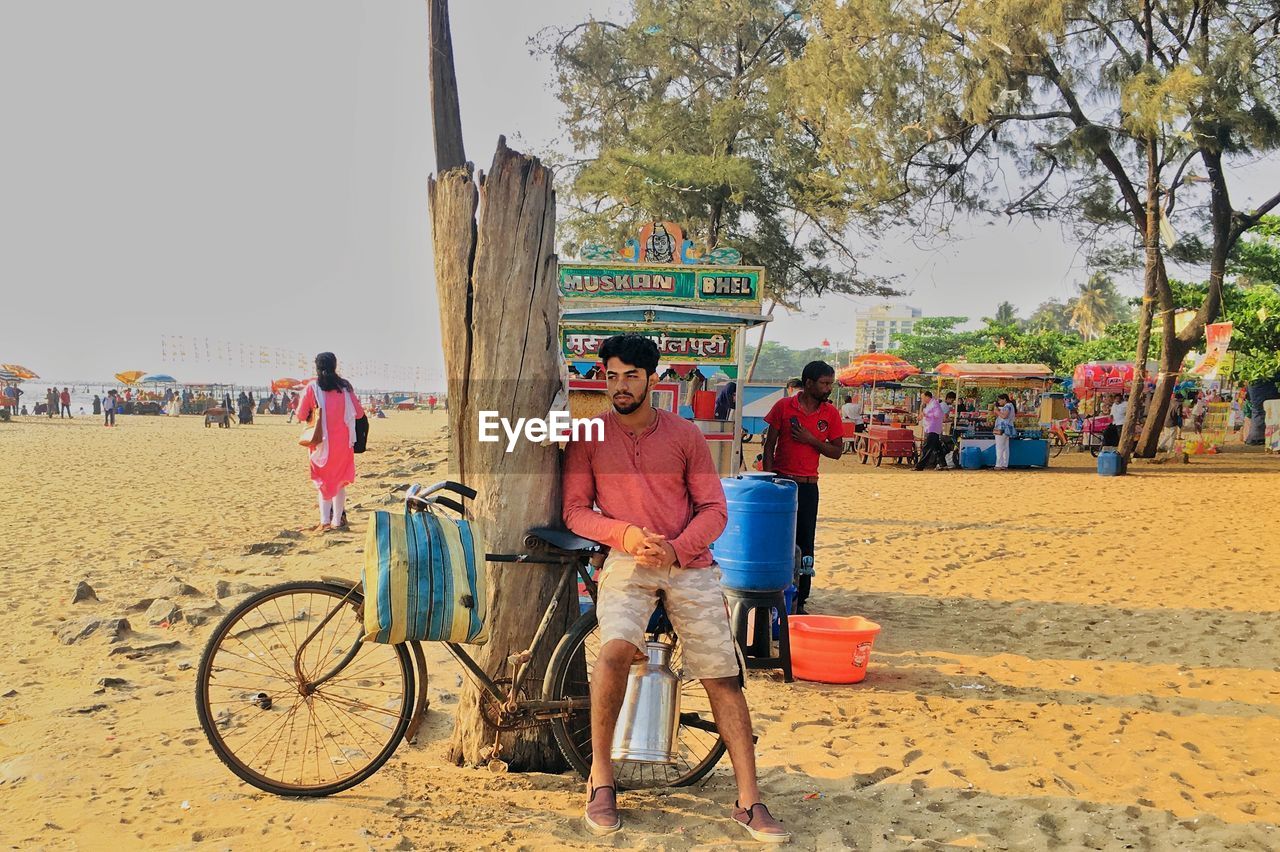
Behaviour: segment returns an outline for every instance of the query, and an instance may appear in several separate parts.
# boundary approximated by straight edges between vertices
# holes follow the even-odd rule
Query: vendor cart
[[[740,254],[723,246],[705,255],[696,251],[675,222],[652,222],[620,252],[601,245],[584,245],[582,261],[561,263],[558,270],[561,307],[560,333],[562,354],[573,374],[568,383],[571,416],[596,416],[610,406],[602,391],[598,351],[605,339],[616,334],[633,333],[654,339],[660,355],[659,373],[664,379],[650,394],[655,407],[683,415],[695,423],[706,437],[713,459],[722,477],[735,474],[740,467],[744,392],[739,391],[737,404],[728,420],[713,418],[714,397],[704,387],[717,372],[729,381],[745,375],[745,331],[771,320],[759,312],[765,272],[761,267],[739,266]]]
[[[1043,396],[1057,380],[1047,365],[1030,363],[989,364],[959,362],[939,364],[935,371],[940,390],[950,384],[959,397],[965,387],[1038,390]],[[1018,431],[1010,442],[1009,466],[1014,467],[1047,467],[1050,454],[1048,441],[1043,436],[1037,414],[1029,421],[1021,415],[1015,421]],[[995,462],[995,439],[986,423],[978,419],[969,419],[962,431],[960,415],[957,410],[952,416],[952,432],[960,438],[962,459],[966,448],[976,449],[978,453],[969,453],[970,458],[978,459],[981,467],[993,467]]]
[[[864,465],[871,459],[878,468],[885,458],[893,458],[896,464],[901,464],[905,461],[913,466],[919,461],[919,450],[914,433],[911,429],[898,426],[872,423],[868,425],[864,431],[855,434],[852,439],[853,450]]]

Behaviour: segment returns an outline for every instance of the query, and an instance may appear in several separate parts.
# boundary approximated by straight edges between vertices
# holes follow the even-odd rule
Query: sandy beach
[[[914,472],[860,465],[854,457],[824,463],[813,612],[865,615],[883,626],[866,682],[852,687],[782,682],[780,674],[753,673],[747,693],[757,727],[762,786],[771,809],[794,830],[798,849],[1267,849],[1280,838],[1280,531],[1277,527],[1280,460],[1235,451],[1183,465],[1138,463],[1129,477],[1100,479],[1089,456],[1063,456],[1042,472]],[[432,715],[417,745],[404,744],[383,771],[353,791],[319,801],[275,798],[240,782],[215,758],[198,725],[193,699],[194,666],[214,622],[250,588],[291,579],[358,575],[366,511],[396,502],[396,486],[445,478],[444,413],[395,412],[374,424],[351,496],[351,533],[299,533],[315,522],[314,496],[294,426],[275,416],[232,430],[205,429],[198,418],[122,417],[114,430],[89,417],[67,421],[26,418],[0,426],[0,568],[7,580],[0,645],[0,847],[19,849],[549,849],[599,846],[581,827],[581,783],[569,775],[499,775],[447,765],[444,754],[460,680],[457,665],[430,648]],[[622,796],[626,828],[603,845],[650,850],[753,847],[728,819],[734,793],[727,760],[699,787]],[[176,599],[182,619],[149,625],[144,601]],[[81,580],[97,598],[71,602]]]

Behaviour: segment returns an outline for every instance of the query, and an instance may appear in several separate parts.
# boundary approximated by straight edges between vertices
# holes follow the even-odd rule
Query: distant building
[[[854,352],[859,353],[870,351],[887,351],[896,347],[898,338],[903,335],[913,333],[915,322],[923,316],[921,309],[899,304],[885,304],[857,311],[855,315]]]

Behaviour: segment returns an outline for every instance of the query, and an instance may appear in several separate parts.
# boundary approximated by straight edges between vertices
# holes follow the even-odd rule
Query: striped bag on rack
[[[364,592],[365,641],[394,644],[410,641],[443,641],[476,644],[487,643],[485,559],[484,533],[477,522],[439,516],[428,511],[395,513],[378,511],[372,515],[365,543]]]

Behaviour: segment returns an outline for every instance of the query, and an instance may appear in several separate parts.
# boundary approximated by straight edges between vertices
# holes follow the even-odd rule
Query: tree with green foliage
[[[1055,300],[1047,300],[1039,305],[1027,320],[1027,329],[1034,333],[1049,331],[1070,332],[1072,328],[1070,321],[1071,305]]]
[[[998,306],[994,317],[993,318],[996,322],[1005,325],[1014,325],[1020,322],[1017,314],[1016,309],[1009,301],[1003,301]]]
[[[1070,312],[1070,325],[1087,340],[1099,338],[1109,325],[1121,318],[1124,304],[1113,280],[1104,272],[1094,272],[1086,282],[1078,286],[1078,293],[1071,303]]]
[[[1234,278],[1235,292],[1224,292],[1224,318],[1234,323],[1231,348],[1236,352],[1235,373],[1241,380],[1248,382],[1280,378],[1280,217],[1266,216],[1248,238],[1240,241],[1233,254],[1229,268]]]
[[[1138,347],[1142,350],[1157,310],[1162,352],[1154,405],[1140,441],[1139,455],[1152,455],[1180,362],[1221,311],[1223,278],[1232,248],[1280,199],[1275,187],[1265,188],[1251,207],[1236,206],[1252,187],[1234,186],[1227,166],[1280,148],[1280,11],[1273,2],[1178,0],[946,0],[894,3],[883,0],[824,0],[814,3],[809,20],[813,34],[802,57],[787,69],[802,123],[816,128],[855,198],[911,221],[941,226],[958,211],[1064,219],[1100,245],[1143,246],[1147,273]],[[1205,268],[1210,285],[1191,324],[1174,329],[1170,281],[1159,239],[1167,245],[1169,258]]]
[[[815,129],[795,120],[785,68],[803,52],[807,41],[803,18],[808,2],[784,7],[773,0],[631,0],[621,21],[593,19],[565,29],[548,29],[535,42],[554,61],[556,94],[564,108],[565,138],[580,158],[563,164],[565,256],[575,256],[584,241],[619,247],[649,221],[672,220],[687,228],[687,237],[711,250],[722,245],[740,250],[745,263],[767,268],[765,298],[772,304],[795,307],[803,296],[835,293],[886,296],[897,295],[884,281],[859,273],[857,256],[842,237],[855,212],[854,198],[826,158]]]
[[[1229,277],[1223,287],[1221,321],[1230,321],[1233,325],[1230,348],[1235,354],[1234,377],[1245,382],[1280,378],[1280,218],[1268,215],[1251,236],[1239,242],[1229,262]],[[1209,288],[1209,282],[1190,283],[1173,280],[1173,303],[1176,309],[1193,309],[1202,302]]]
[[[756,361],[756,369],[752,381],[766,383],[783,382],[800,376],[804,366],[811,361],[818,360],[826,361],[838,369],[841,365],[835,363],[835,354],[830,350],[818,347],[800,350],[794,349],[772,341],[765,341],[761,347],[757,359],[754,347],[748,347],[746,354],[747,359]]]

